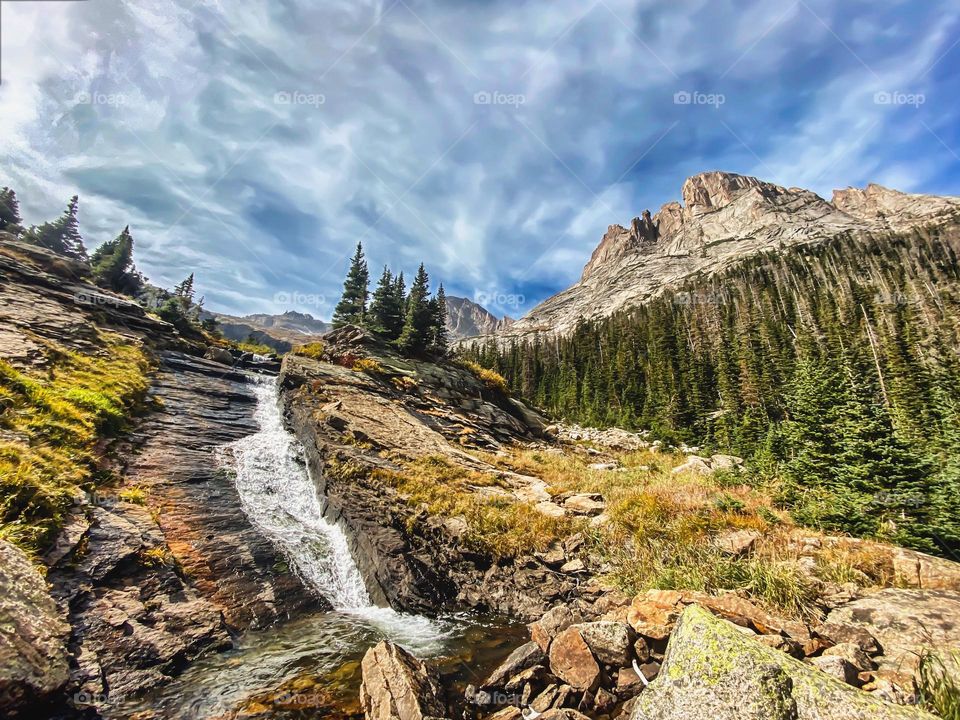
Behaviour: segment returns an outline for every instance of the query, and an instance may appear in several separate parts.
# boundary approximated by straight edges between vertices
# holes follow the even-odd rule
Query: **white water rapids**
[[[449,631],[439,623],[420,616],[406,615],[372,603],[359,570],[349,551],[347,539],[341,527],[324,519],[317,491],[302,460],[302,449],[295,437],[283,426],[276,378],[258,378],[253,390],[257,399],[255,418],[260,430],[227,446],[226,460],[236,473],[236,485],[243,509],[252,523],[278,547],[301,579],[326,598],[336,610],[365,621],[391,639],[416,652],[437,652]]]

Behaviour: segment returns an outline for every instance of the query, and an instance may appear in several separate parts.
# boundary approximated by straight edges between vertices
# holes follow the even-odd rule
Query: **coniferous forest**
[[[567,338],[539,336],[499,347],[493,343],[467,348],[465,355],[505,375],[512,389],[552,415],[587,424],[646,429],[665,441],[700,445],[706,450],[735,453],[749,458],[754,478],[776,478],[779,500],[799,521],[821,528],[886,539],[933,552],[960,550],[960,315],[956,232],[933,229],[906,236],[843,239],[790,252],[759,255],[719,275],[699,278],[636,309],[582,324]]]

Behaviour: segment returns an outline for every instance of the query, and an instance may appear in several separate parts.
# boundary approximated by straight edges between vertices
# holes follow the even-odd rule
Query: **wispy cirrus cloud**
[[[337,298],[347,258],[361,239],[372,262],[412,271],[422,259],[454,295],[523,298],[519,307],[492,308],[515,314],[573,282],[605,228],[676,197],[684,176],[719,167],[826,193],[835,186],[878,181],[917,191],[957,193],[960,137],[953,101],[960,83],[960,10],[945,0],[927,3],[725,2],[688,0],[668,7],[650,0],[442,2],[395,0],[314,4],[160,0],[148,3],[99,0],[95,3],[10,3],[3,8],[4,82],[0,90],[0,182],[17,188],[28,222],[53,217],[73,192],[81,194],[84,234],[93,246],[130,224],[137,240],[138,262],[155,281],[170,285],[193,270],[210,306],[233,312],[286,310],[289,298],[310,297],[314,314],[328,316]],[[896,93],[923,97],[923,102],[899,102]]]

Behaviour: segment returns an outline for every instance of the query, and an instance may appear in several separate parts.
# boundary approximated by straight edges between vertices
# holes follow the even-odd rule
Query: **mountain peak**
[[[728,205],[745,189],[756,188],[763,194],[778,195],[787,192],[785,188],[762,181],[755,177],[720,171],[709,171],[689,177],[683,184],[681,192],[685,209],[692,212],[722,208]]]

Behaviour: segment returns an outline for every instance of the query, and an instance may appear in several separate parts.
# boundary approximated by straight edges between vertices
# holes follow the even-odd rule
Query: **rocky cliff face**
[[[708,172],[687,179],[682,188],[682,203],[669,202],[653,215],[646,211],[627,228],[612,224],[594,252],[577,284],[540,304],[526,316],[495,334],[506,337],[542,332],[568,333],[580,318],[602,317],[637,305],[694,276],[714,274],[761,252],[778,252],[835,239],[900,234],[925,225],[954,224],[960,220],[960,199],[903,193],[871,184],[865,189],[837,190],[830,202],[807,190],[782,187],[750,177],[721,172]]]
[[[0,592],[4,631],[0,632],[0,714],[5,716],[21,705],[25,717],[39,717],[35,702],[45,700],[66,713],[85,707],[92,718],[101,707],[168,681],[202,653],[231,647],[233,635],[322,605],[285,566],[277,550],[246,520],[232,478],[219,470],[214,455],[220,445],[256,431],[248,374],[229,366],[200,358],[204,348],[177,336],[174,329],[125,298],[100,290],[88,281],[85,266],[0,236],[0,357],[14,368],[42,378],[53,354],[103,355],[103,331],[150,354],[157,366],[143,413],[129,432],[101,440],[96,454],[97,476],[77,487],[58,536],[37,560],[46,568],[46,584],[19,549],[0,542],[0,589],[16,584],[16,592]],[[0,444],[10,439],[5,425],[0,425]]]

